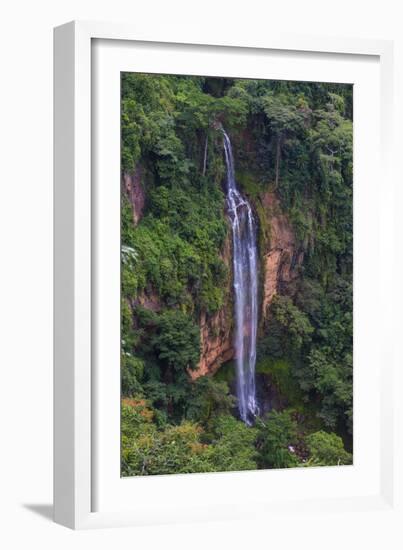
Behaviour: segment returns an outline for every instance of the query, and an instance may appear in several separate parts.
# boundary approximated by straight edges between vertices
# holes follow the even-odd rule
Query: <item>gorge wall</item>
[[[190,372],[192,379],[208,374],[213,374],[217,371],[221,364],[234,358],[233,336],[233,313],[232,290],[232,277],[230,277],[225,288],[225,295],[224,304],[217,313],[208,316],[204,313],[201,314],[200,321],[200,333],[201,351],[199,364],[197,369]],[[229,231],[223,249],[219,255],[227,267],[229,273],[232,273],[232,255],[231,236]]]
[[[144,188],[142,182],[142,170],[140,165],[138,165],[132,174],[124,173],[122,183],[122,188],[128,199],[132,208],[134,226],[136,226],[140,220],[142,216],[145,203],[145,197]]]
[[[288,217],[282,212],[278,198],[273,192],[267,192],[263,196],[261,201],[265,218],[265,222],[269,229],[267,243],[264,247],[261,260],[262,278],[262,321],[267,318],[269,308],[273,298],[278,293],[292,293],[291,284],[298,277],[299,269],[303,261],[303,252],[297,244],[294,232]]]
[[[260,256],[259,260],[260,278],[260,323],[264,323],[267,318],[270,306],[274,296],[279,293],[292,293],[292,283],[298,276],[299,269],[303,261],[303,253],[298,246],[291,223],[281,208],[279,200],[274,192],[268,191],[260,196],[255,203],[260,229]],[[214,315],[202,313],[199,320],[201,350],[199,363],[197,369],[189,372],[192,379],[209,374],[214,374],[222,364],[234,358],[233,333],[234,326],[233,307],[232,277],[229,277],[225,292],[224,304]],[[134,224],[138,224],[142,217],[145,203],[145,196],[141,168],[137,168],[132,174],[123,174],[122,189],[131,204]],[[158,312],[161,307],[158,295],[152,292],[143,292],[137,298],[136,302],[143,307]],[[220,255],[230,274],[232,271],[232,246],[230,230]]]
[[[260,254],[260,279],[261,323],[266,320],[271,302],[277,293],[292,293],[292,282],[296,280],[303,258],[303,253],[298,246],[292,226],[286,215],[282,212],[278,198],[273,192],[267,192],[259,198],[260,204],[259,212],[260,224],[268,228],[267,237],[262,243]],[[217,313],[208,318],[203,314],[200,319],[201,353],[198,369],[190,373],[193,379],[206,374],[214,374],[222,364],[234,358],[233,337],[233,323],[232,282],[229,281],[225,304]],[[227,266],[231,270],[231,243],[228,237],[221,257]]]

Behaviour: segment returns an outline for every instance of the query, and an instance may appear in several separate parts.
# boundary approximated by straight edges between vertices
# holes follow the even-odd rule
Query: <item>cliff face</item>
[[[303,260],[303,252],[298,248],[292,227],[287,217],[282,211],[278,200],[274,193],[268,192],[261,197],[260,219],[267,229],[268,236],[261,248],[260,255],[261,301],[261,321],[265,321],[273,297],[280,292],[291,292],[292,283],[298,276],[299,269]],[[193,379],[208,374],[214,374],[223,363],[234,358],[233,337],[233,323],[232,282],[230,279],[226,294],[227,298],[223,307],[214,315],[208,318],[203,314],[200,319],[201,353],[198,369],[190,373]],[[222,258],[231,272],[232,267],[231,242],[229,236],[222,254]]]
[[[232,315],[230,308],[224,306],[215,314],[211,317],[207,319],[205,314],[201,314],[200,325],[201,349],[200,361],[196,370],[190,372],[191,378],[194,379],[207,374],[213,374],[217,371],[221,364],[232,359],[234,355],[234,350],[232,342],[232,328],[230,319]]]
[[[125,173],[123,176],[122,186],[123,190],[130,202],[132,207],[134,225],[136,226],[142,217],[145,201],[145,194],[141,179],[142,177],[142,171],[139,165],[132,174]]]
[[[298,276],[299,269],[303,261],[303,252],[298,248],[293,229],[286,215],[282,212],[277,198],[274,193],[268,192],[262,198],[262,204],[266,223],[269,228],[269,236],[267,244],[264,247],[261,260],[262,264],[262,319],[264,320],[267,316],[268,310],[274,296],[281,291],[283,292],[288,290],[291,284]]]
[[[200,318],[200,334],[201,348],[200,361],[197,369],[190,372],[191,377],[194,379],[207,374],[213,374],[217,371],[221,364],[232,359],[234,355],[232,332],[233,327],[232,302],[232,281],[230,276],[225,291],[225,297],[224,304],[217,313],[208,317],[203,312]],[[229,234],[225,242],[221,257],[228,269],[231,274],[232,268],[231,234]]]
[[[303,260],[303,252],[298,248],[292,227],[286,215],[282,212],[279,201],[273,192],[267,192],[259,198],[259,212],[260,224],[265,226],[265,232],[266,236],[260,248],[260,266],[261,310],[260,321],[265,322],[273,297],[280,292],[291,292],[291,284],[298,276],[298,272]],[[225,291],[224,305],[213,316],[202,313],[199,320],[201,349],[198,369],[189,372],[192,379],[208,374],[213,374],[219,369],[220,365],[234,358],[233,335],[233,323],[232,277],[229,277]],[[123,175],[122,187],[132,206],[134,224],[137,225],[143,215],[145,196],[142,180],[141,168],[137,168],[132,174]],[[157,294],[142,292],[135,302],[148,309],[158,312],[162,308]],[[232,238],[230,230],[220,255],[230,274],[232,271]]]

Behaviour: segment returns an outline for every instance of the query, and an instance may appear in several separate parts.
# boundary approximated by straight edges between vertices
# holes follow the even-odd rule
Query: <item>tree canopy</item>
[[[353,172],[353,116],[352,85],[340,84],[121,73],[121,176],[139,177],[143,206],[137,220],[133,216],[133,199],[124,188],[121,195],[121,260],[122,475],[142,475],[294,467],[300,465],[343,465],[351,463],[353,403],[352,306],[353,232],[352,214]],[[257,220],[261,267],[265,243],[270,242],[270,220],[261,204],[268,192],[274,195],[295,236],[295,247],[304,255],[299,277],[288,288],[280,288],[269,306],[266,319],[259,323],[256,370],[264,404],[254,426],[246,426],[238,417],[231,362],[222,365],[216,374],[193,379],[200,359],[200,318],[210,319],[225,306],[229,326],[233,323],[231,297],[227,297],[232,275],[230,265],[224,261],[224,250],[229,237],[225,200],[225,169],[221,126],[231,135],[239,186],[252,205]],[[259,269],[260,283],[263,287],[264,268]]]

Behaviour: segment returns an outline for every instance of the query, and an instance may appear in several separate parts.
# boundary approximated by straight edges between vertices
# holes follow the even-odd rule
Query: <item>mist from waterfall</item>
[[[250,426],[258,413],[258,407],[256,397],[255,370],[256,360],[256,343],[258,312],[258,280],[256,224],[250,204],[238,191],[235,176],[233,154],[230,139],[223,128],[224,148],[227,171],[227,205],[232,228],[233,252],[233,280],[235,303],[235,327],[234,342],[236,363],[237,395],[239,412],[241,419]]]

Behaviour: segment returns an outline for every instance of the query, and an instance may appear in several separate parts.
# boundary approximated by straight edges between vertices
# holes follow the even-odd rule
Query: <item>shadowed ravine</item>
[[[233,250],[233,281],[235,300],[235,328],[234,343],[236,360],[237,392],[238,405],[240,417],[246,424],[250,425],[258,413],[258,408],[256,398],[255,371],[256,357],[256,344],[258,305],[256,225],[250,204],[238,191],[235,176],[233,155],[230,139],[223,129],[224,148],[227,171],[227,205],[232,228]]]

